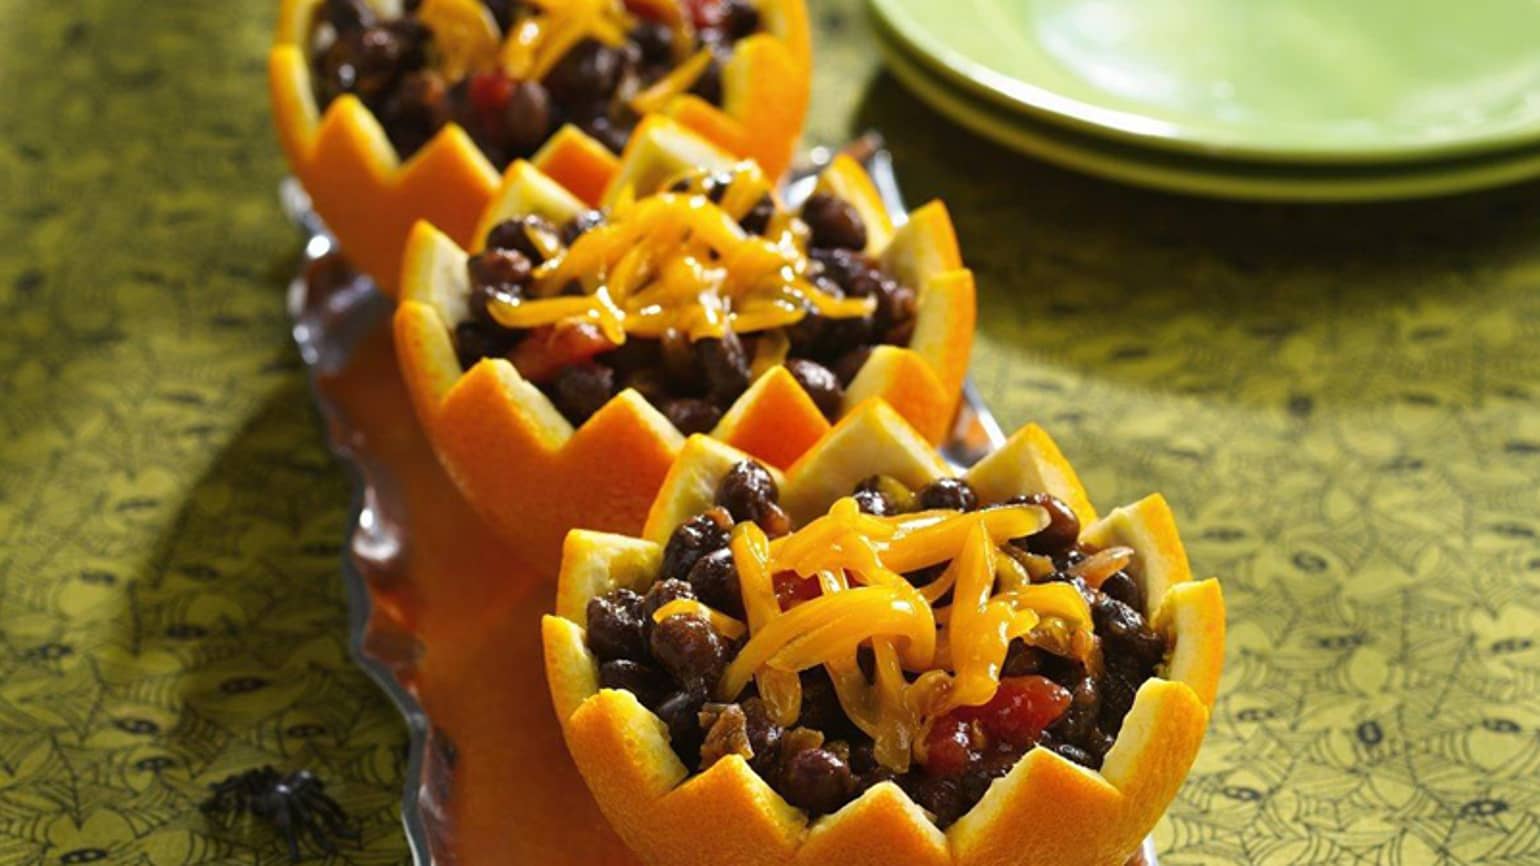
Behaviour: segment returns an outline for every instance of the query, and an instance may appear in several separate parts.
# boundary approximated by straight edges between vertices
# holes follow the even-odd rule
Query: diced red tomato
[[[534,383],[544,383],[553,379],[567,366],[587,360],[615,347],[595,324],[584,321],[565,321],[554,324],[541,326],[530,331],[528,335],[518,343],[510,354],[509,359],[524,378]]]
[[[931,776],[950,776],[962,774],[977,756],[974,751],[970,729],[972,723],[959,717],[954,712],[935,721],[926,737],[924,770]]]
[[[515,84],[514,80],[500,71],[476,72],[469,80],[468,88],[469,98],[479,117],[486,121],[496,118],[504,111],[512,95]]]
[[[1069,708],[1072,698],[1070,691],[1043,676],[1030,675],[1003,678],[994,697],[983,706],[958,708],[951,714],[966,720],[977,720],[984,732],[993,738],[1018,748],[1024,748],[1035,744],[1045,730],[1061,717]]]
[[[784,610],[788,609],[798,602],[811,600],[821,595],[821,586],[816,577],[801,577],[793,571],[783,571],[775,574],[773,578],[774,587],[780,607]]]
[[[716,26],[720,24],[723,16],[721,0],[684,0],[683,4],[697,30]]]

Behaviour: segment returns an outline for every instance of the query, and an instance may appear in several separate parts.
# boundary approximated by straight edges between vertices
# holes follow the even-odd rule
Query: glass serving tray
[[[349,611],[350,647],[356,661],[393,701],[410,730],[401,815],[413,863],[422,866],[489,863],[608,864],[630,866],[636,862],[601,816],[568,757],[544,682],[538,623],[551,601],[550,579],[532,572],[484,526],[439,466],[416,420],[396,365],[390,325],[391,303],[366,278],[346,272],[336,245],[297,182],[290,178],[279,187],[283,209],[305,236],[303,263],[286,296],[294,340],[307,367],[331,448],[353,476],[354,490],[342,561]],[[959,466],[970,465],[1004,440],[970,382],[945,456]],[[865,163],[893,213],[905,213],[887,154],[875,136],[865,136],[843,149]],[[794,203],[812,193],[812,175],[834,155],[821,147],[813,151],[783,192]],[[1153,844],[1148,838],[1128,866],[1156,866]]]

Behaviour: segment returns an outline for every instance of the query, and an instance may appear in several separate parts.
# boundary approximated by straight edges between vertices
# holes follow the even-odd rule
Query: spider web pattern
[[[0,109],[8,135],[0,147],[0,222],[9,240],[0,256],[0,609],[0,862],[24,864],[111,862],[152,864],[287,863],[287,853],[270,830],[243,822],[225,828],[196,809],[212,781],[260,765],[314,770],[360,826],[362,842],[329,858],[336,863],[399,863],[407,857],[399,817],[405,732],[394,712],[348,657],[338,560],[350,491],[323,444],[301,365],[289,345],[280,292],[296,245],[272,201],[279,170],[262,83],[270,4],[161,4],[149,14],[137,4],[91,0],[29,8],[0,38],[6,81],[31,81]]]

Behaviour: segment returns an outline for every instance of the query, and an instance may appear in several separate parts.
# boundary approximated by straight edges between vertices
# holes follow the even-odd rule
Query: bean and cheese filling
[[[813,195],[796,214],[777,206],[763,172],[747,161],[727,172],[686,175],[660,193],[640,198],[621,197],[606,213],[588,212],[559,228],[534,215],[507,221],[489,231],[485,251],[469,259],[469,320],[454,325],[456,350],[466,368],[485,357],[506,357],[577,426],[622,389],[635,388],[685,433],[708,432],[758,375],[783,364],[828,418],[838,416],[845,390],[876,344],[906,345],[914,329],[917,293],[886,275],[876,261],[863,254],[867,229],[853,206],[828,194]]]
[[[1044,747],[1091,768],[1100,767],[1142,682],[1152,676],[1169,648],[1145,621],[1140,588],[1125,570],[1134,553],[1128,548],[1093,550],[1078,545],[1079,523],[1066,504],[1044,493],[981,507],[973,490],[959,479],[943,479],[915,492],[887,477],[873,477],[808,525],[791,532],[769,472],[748,460],[735,466],[716,491],[716,506],[678,527],[665,549],[661,573],[644,594],[622,588],[589,602],[587,642],[599,662],[601,686],[629,690],[668,724],[674,750],[693,771],[733,754],[740,755],[790,803],[815,815],[834,811],[874,784],[893,780],[946,826],[966,811],[1030,749]]]
[[[324,0],[315,29],[312,68],[317,100],[322,108],[344,94],[357,95],[376,116],[404,160],[453,120],[466,129],[486,156],[499,170],[517,158],[530,156],[562,125],[570,122],[619,153],[639,117],[682,93],[691,93],[717,106],[722,102],[721,70],[736,41],[761,30],[760,14],[750,0],[409,0],[397,16],[385,16],[366,0]]]

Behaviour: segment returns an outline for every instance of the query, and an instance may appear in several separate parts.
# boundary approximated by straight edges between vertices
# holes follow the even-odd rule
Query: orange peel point
[[[404,248],[413,224],[420,219],[431,221],[463,247],[470,248],[477,219],[498,186],[498,172],[457,124],[449,124],[409,160],[402,162],[374,115],[355,98],[338,98],[322,112],[316,103],[307,54],[313,22],[323,0],[283,0],[268,63],[269,90],[277,133],[290,168],[351,260],[393,298],[396,293]],[[709,138],[723,128],[740,130],[736,138],[721,143],[734,144],[734,156],[758,158],[771,177],[783,173],[802,131],[811,81],[810,41],[805,0],[761,0],[759,6],[766,31],[741,41],[723,70],[724,106],[720,109],[699,101],[688,110],[663,109]],[[600,143],[574,128],[556,132],[532,160],[591,206],[616,170],[616,159]]]
[[[710,503],[710,492],[743,453],[707,437],[691,437],[660,490],[644,540],[575,531],[570,536],[559,583],[557,613],[544,621],[546,673],[568,745],[604,814],[645,864],[922,864],[926,866],[1004,866],[1025,863],[1118,866],[1135,850],[1176,795],[1202,743],[1222,664],[1225,614],[1217,580],[1193,581],[1164,500],[1153,496],[1096,520],[1072,467],[1045,432],[1030,425],[1016,432],[998,453],[963,476],[989,501],[1044,491],[1065,498],[1088,519],[1082,541],[1092,536],[1136,549],[1129,573],[1154,597],[1152,624],[1171,641],[1171,655],[1156,676],[1142,685],[1100,772],[1081,767],[1044,748],[1031,750],[968,812],[944,832],[901,789],[890,783],[874,786],[833,814],[808,822],[735,755],[690,778],[670,748],[665,727],[630,694],[597,688],[596,662],[585,647],[582,612],[587,600],[620,586],[644,590],[672,526]],[[915,485],[945,474],[946,466],[917,432],[881,401],[867,401],[856,408],[783,474],[777,473],[783,504],[799,523],[826,509],[860,477],[882,471]]]

